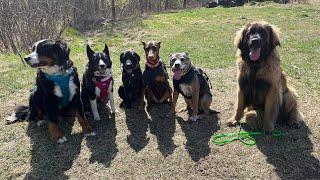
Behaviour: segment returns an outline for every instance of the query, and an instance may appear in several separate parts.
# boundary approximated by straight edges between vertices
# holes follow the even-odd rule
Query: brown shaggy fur
[[[237,52],[237,65],[238,69],[237,76],[238,83],[236,112],[228,122],[228,126],[235,126],[244,115],[247,122],[252,128],[258,129],[262,129],[266,131],[270,131],[274,130],[275,123],[280,119],[283,119],[285,123],[292,127],[299,127],[299,122],[303,120],[303,115],[298,111],[297,98],[293,88],[288,87],[286,77],[280,66],[280,58],[276,47],[280,45],[279,32],[276,28],[265,22],[254,22],[248,24],[238,31],[236,36],[234,42],[238,49]],[[250,60],[249,53],[251,51],[249,39],[253,33],[259,32],[264,33],[261,43],[265,45],[261,47],[261,55],[259,60],[254,62]],[[261,110],[261,118],[257,118],[257,110]]]

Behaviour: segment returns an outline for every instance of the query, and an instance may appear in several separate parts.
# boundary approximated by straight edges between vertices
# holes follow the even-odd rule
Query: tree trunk
[[[169,9],[168,8],[169,2],[169,0],[165,0],[165,10]]]
[[[139,0],[140,9],[140,13],[143,14],[144,12],[143,0]]]
[[[187,4],[187,0],[184,0],[183,3],[183,8],[185,9]]]
[[[116,13],[115,4],[115,0],[111,0],[111,5],[112,17],[112,21],[115,21],[116,19]]]

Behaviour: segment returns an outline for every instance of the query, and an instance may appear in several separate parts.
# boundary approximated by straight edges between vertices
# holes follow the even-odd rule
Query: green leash
[[[267,135],[266,133],[257,131],[252,131],[247,132],[245,131],[241,131],[241,127],[240,130],[238,133],[231,133],[217,134],[212,136],[211,138],[211,142],[217,145],[222,146],[226,144],[228,144],[234,141],[239,141],[244,144],[248,146],[252,146],[256,145],[256,142],[255,137],[263,135]],[[282,132],[278,131],[273,131],[271,134],[272,137],[280,137],[283,135]]]
[[[231,133],[217,134],[212,136],[211,138],[211,142],[217,145],[222,146],[226,144],[228,144],[234,141],[240,141],[241,143],[251,147],[252,146],[256,145],[256,140],[254,139],[258,136],[264,135],[268,135],[264,132],[255,131],[251,131],[245,132],[247,131],[241,131],[242,128],[240,123],[240,127],[239,132],[235,133]],[[272,137],[279,137],[283,136],[283,133],[275,130],[271,134]],[[258,110],[257,113],[257,119],[261,120],[261,110]]]

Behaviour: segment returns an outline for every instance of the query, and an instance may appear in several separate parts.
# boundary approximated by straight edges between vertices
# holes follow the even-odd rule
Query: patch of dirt
[[[10,114],[11,104],[26,102],[28,95],[24,94],[17,99],[12,94],[10,102],[1,102],[1,125],[0,140],[2,145],[1,149],[11,149],[11,153],[0,151],[1,162],[4,168],[0,171],[1,177],[28,178],[81,178],[102,179],[106,178],[115,179],[125,179],[129,178],[138,179],[172,178],[183,179],[210,179],[214,178],[229,179],[255,178],[262,179],[300,179],[304,178],[315,179],[320,177],[319,149],[320,143],[319,121],[320,109],[320,98],[306,89],[299,87],[298,91],[301,96],[299,102],[301,109],[305,116],[305,121],[300,129],[290,129],[286,127],[277,127],[281,131],[285,132],[285,136],[279,138],[263,137],[257,138],[257,145],[253,147],[246,147],[238,141],[224,146],[213,145],[210,141],[211,134],[217,133],[236,132],[238,128],[229,128],[225,124],[233,112],[236,98],[236,68],[227,69],[204,69],[212,81],[214,98],[212,105],[212,109],[219,111],[217,115],[213,114],[195,123],[187,122],[188,117],[187,113],[178,113],[174,119],[166,116],[169,110],[168,105],[155,105],[144,113],[140,113],[135,109],[125,111],[119,108],[119,113],[114,117],[109,117],[107,108],[99,108],[104,117],[100,123],[91,121],[97,133],[97,138],[84,138],[78,123],[71,120],[65,121],[63,127],[69,141],[63,145],[55,145],[50,140],[46,127],[38,127],[33,123],[24,122],[6,126],[4,122],[4,117]],[[115,91],[119,87],[121,79],[120,74],[116,74]],[[185,106],[181,97],[178,102],[177,110]],[[115,94],[117,107],[120,103],[120,99]],[[16,169],[17,165],[22,168]]]

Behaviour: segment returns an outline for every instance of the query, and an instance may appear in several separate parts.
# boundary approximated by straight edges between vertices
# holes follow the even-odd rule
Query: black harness
[[[211,84],[209,79],[207,75],[203,72],[201,70],[201,72],[196,68],[193,66],[191,66],[190,69],[187,74],[183,75],[180,80],[177,80],[173,79],[173,85],[176,90],[186,98],[191,100],[192,96],[188,96],[184,94],[179,85],[182,84],[187,84],[191,83],[193,79],[197,76],[199,80],[200,86],[199,96],[200,98],[204,96],[206,93],[206,85],[209,89],[210,88],[211,90],[212,86],[209,87],[209,83]],[[211,96],[211,93],[210,94]]]

